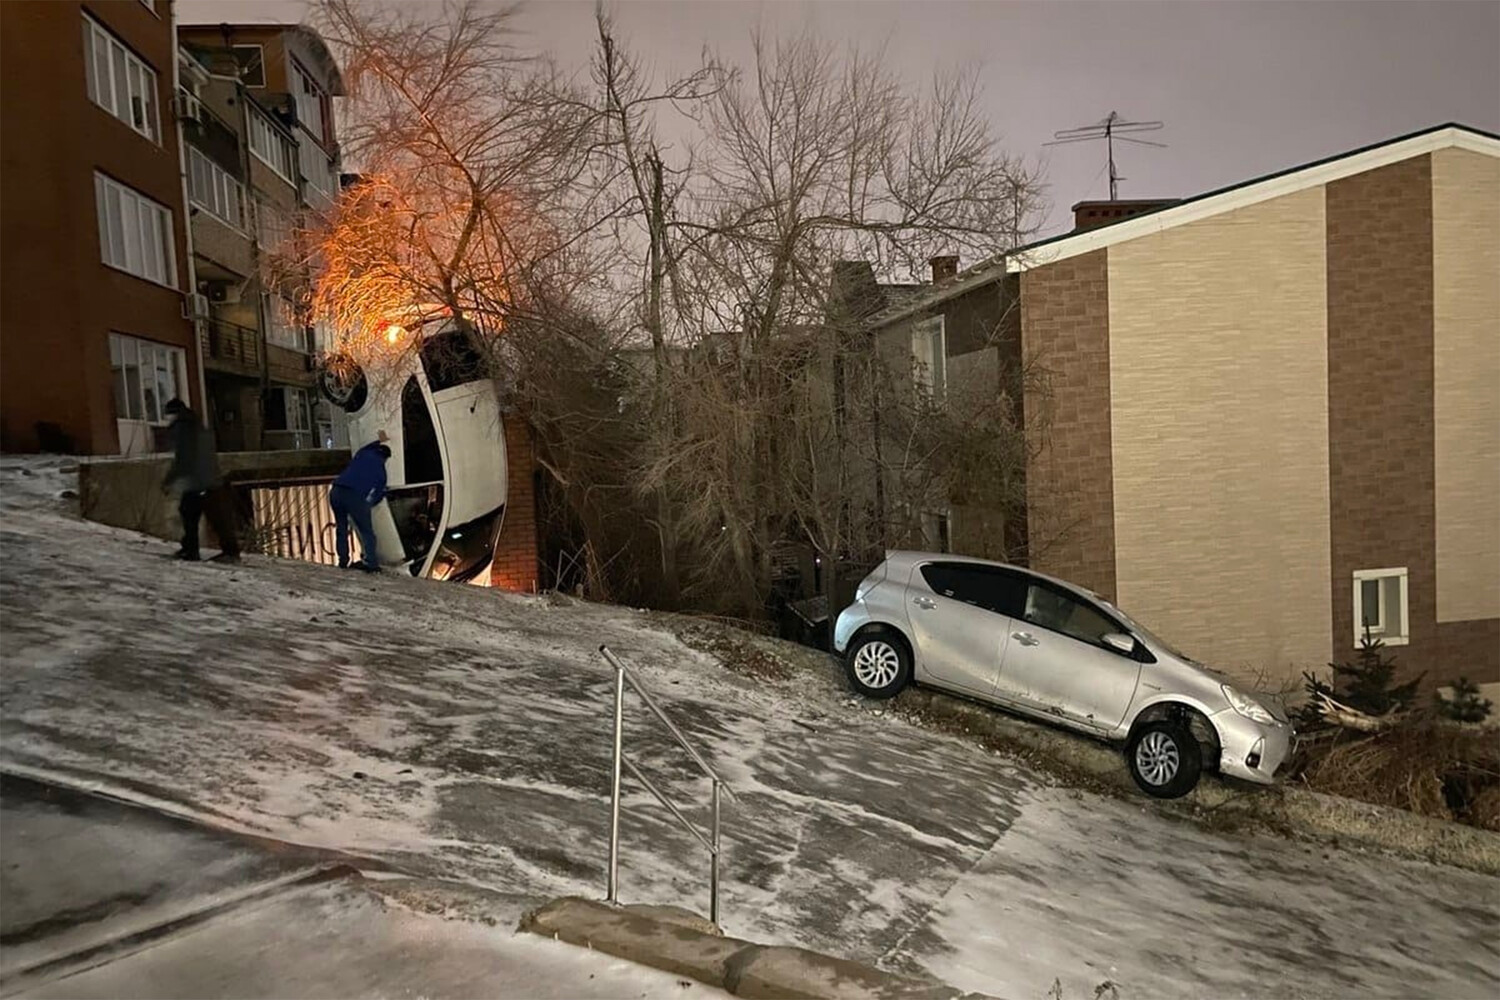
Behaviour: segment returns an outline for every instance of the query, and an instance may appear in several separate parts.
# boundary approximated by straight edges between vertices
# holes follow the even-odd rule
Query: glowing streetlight
[[[393,345],[397,343],[404,331],[402,327],[396,324],[392,324],[386,328],[385,337],[388,343]]]

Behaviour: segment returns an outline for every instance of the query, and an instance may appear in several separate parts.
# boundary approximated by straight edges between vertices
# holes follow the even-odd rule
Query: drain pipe
[[[179,162],[179,179],[182,195],[187,277],[186,307],[192,323],[201,411],[199,416],[212,431],[213,423],[209,418],[210,402],[207,393],[204,361],[202,319],[196,308],[198,288],[196,273],[192,224],[192,213],[186,136],[178,110],[178,102],[181,91],[181,66],[179,58],[178,17],[177,4],[169,4],[171,23],[172,92],[170,105],[177,139]]]

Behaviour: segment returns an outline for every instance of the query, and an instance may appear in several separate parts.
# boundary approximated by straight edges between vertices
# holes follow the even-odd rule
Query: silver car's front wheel
[[[911,674],[910,657],[904,645],[900,640],[885,632],[877,632],[856,638],[851,644],[846,656],[846,668],[851,684],[860,693],[871,698],[888,698],[893,696],[908,684]]]
[[[1137,786],[1152,797],[1175,798],[1184,795],[1196,785],[1202,768],[1202,748],[1185,724],[1171,717],[1142,723],[1135,729],[1126,745],[1126,761]]]
[[[1180,770],[1180,756],[1177,746],[1167,734],[1157,731],[1149,734],[1136,747],[1136,767],[1150,784],[1160,786],[1167,784]]]

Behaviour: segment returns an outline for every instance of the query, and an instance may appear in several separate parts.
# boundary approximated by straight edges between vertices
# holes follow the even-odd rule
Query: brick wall
[[[1437,603],[1434,336],[1434,271],[1432,159],[1424,156],[1334,182],[1327,186],[1329,411],[1333,635],[1335,654],[1341,660],[1354,656],[1352,575],[1356,570],[1406,566],[1408,576],[1409,643],[1391,650],[1408,672],[1425,671],[1430,683],[1445,683],[1462,674],[1481,682],[1500,680],[1500,620],[1439,622]]]
[[[1410,643],[1395,653],[1408,667],[1425,663],[1435,651],[1435,507],[1433,451],[1433,324],[1430,159],[1424,156],[1342,179],[1327,186],[1328,369],[1332,615],[1334,657],[1342,661],[1354,655],[1352,577],[1356,570],[1407,567]]]
[[[1029,433],[1039,434],[1044,444],[1028,471],[1027,490],[1029,558],[1033,567],[1114,597],[1116,585],[1110,402],[1109,306],[1106,250],[1099,250],[1027,271],[1022,276],[1022,342],[1025,361],[1046,371],[1047,391],[1026,393],[1025,423]]]
[[[529,593],[536,589],[538,577],[538,553],[535,488],[536,461],[533,435],[528,423],[515,413],[504,416],[508,479],[506,512],[490,575],[491,585],[508,591]]]

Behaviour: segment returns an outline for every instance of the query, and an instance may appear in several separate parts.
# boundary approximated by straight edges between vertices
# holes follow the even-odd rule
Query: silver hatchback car
[[[966,557],[917,552],[893,552],[858,586],[854,602],[838,616],[833,646],[844,658],[851,685],[867,697],[888,698],[914,680],[1125,745],[1126,762],[1137,785],[1149,795],[1170,799],[1188,793],[1205,769],[1268,784],[1289,753],[1293,730],[1279,704],[1238,691],[1223,677],[1185,656],[1093,592],[1025,569]]]

